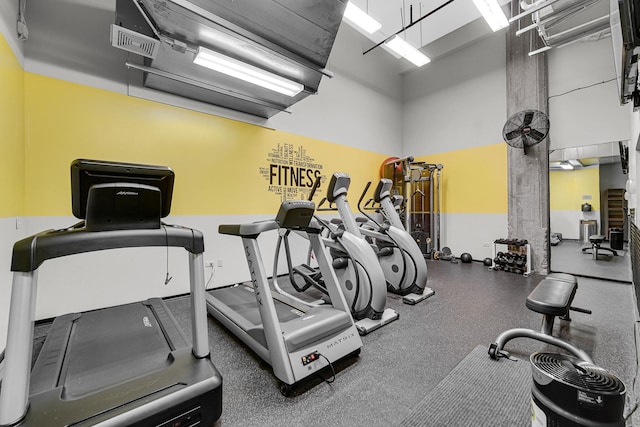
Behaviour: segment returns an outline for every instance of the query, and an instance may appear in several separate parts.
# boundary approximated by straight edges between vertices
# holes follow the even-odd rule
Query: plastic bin
[[[580,222],[580,229],[579,240],[584,243],[589,243],[589,236],[597,234],[597,220],[589,220],[581,219]]]
[[[610,229],[610,247],[613,249],[618,250],[622,250],[623,248],[623,230],[618,228],[612,228],[614,229]]]

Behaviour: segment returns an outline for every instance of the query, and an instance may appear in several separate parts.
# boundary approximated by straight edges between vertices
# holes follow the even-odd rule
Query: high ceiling
[[[471,0],[456,0],[450,3],[446,0],[352,0],[352,2],[382,24],[382,29],[368,37],[374,42],[377,43],[428,14],[432,14],[403,33],[402,36],[415,47],[423,47],[444,36],[464,26],[481,17],[480,13]],[[505,4],[509,0],[500,0],[500,4]],[[490,30],[487,24],[486,29]]]
[[[26,64],[47,64],[51,68],[71,70],[104,79],[131,83],[129,78],[136,73],[128,73],[123,63],[136,62],[136,56],[112,47],[109,41],[109,29],[123,14],[118,14],[116,5],[127,5],[137,14],[140,5],[148,7],[162,34],[161,53],[144,71],[145,85],[167,92],[259,116],[268,117],[315,91],[316,86],[304,81],[305,92],[289,101],[281,97],[274,97],[251,86],[232,85],[233,80],[216,77],[205,81],[205,73],[193,66],[193,51],[200,45],[211,45],[205,40],[197,40],[193,34],[203,32],[176,29],[173,21],[163,27],[158,17],[172,6],[178,13],[184,9],[200,10],[209,8],[213,11],[225,10],[227,15],[221,19],[237,28],[242,40],[258,41],[258,51],[267,46],[273,52],[273,41],[279,56],[291,50],[287,43],[309,45],[306,39],[325,41],[329,49],[333,41],[314,35],[317,28],[332,28],[334,38],[342,16],[325,12],[343,10],[346,0],[261,0],[259,12],[252,0],[122,0],[21,0],[26,6],[26,18],[30,35],[24,46]],[[358,55],[427,15],[425,19],[400,34],[434,60],[493,33],[471,0],[351,0],[359,7],[381,22],[383,28],[371,35],[362,35],[362,52],[353,52]],[[597,27],[608,27],[608,21],[601,16],[608,14],[607,0],[541,0],[542,3],[553,3],[552,7],[540,11],[540,21],[547,36],[558,30],[563,34],[575,28],[585,28],[590,31],[594,25],[584,24],[598,18]],[[399,73],[414,71],[415,66],[403,59],[397,59]],[[196,18],[205,24],[218,25],[216,13]],[[249,109],[239,106],[237,92],[252,105]],[[172,88],[163,88],[154,80],[171,80]],[[321,68],[326,60],[327,51],[321,62],[310,56],[308,60]],[[559,10],[572,12],[558,20],[551,19]],[[293,22],[284,21],[278,10],[291,14]],[[170,69],[169,65],[178,59],[187,65]],[[158,77],[157,70],[171,74],[170,79]],[[512,11],[505,5],[508,18],[521,10]],[[228,106],[220,102],[222,96],[230,99]],[[206,92],[217,100],[201,99]],[[270,18],[283,21],[282,25],[271,23]],[[187,81],[177,80],[175,76],[188,77]],[[248,22],[258,28],[244,28]],[[520,28],[521,23],[515,21],[511,25]],[[396,56],[384,46],[379,46],[390,54]],[[573,33],[582,37],[584,30]],[[319,5],[335,8],[323,10]],[[510,0],[498,0],[504,5]]]

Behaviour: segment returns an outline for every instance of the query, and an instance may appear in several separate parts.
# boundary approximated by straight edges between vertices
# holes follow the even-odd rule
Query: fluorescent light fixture
[[[569,164],[575,167],[582,167],[584,166],[580,160],[576,159],[572,159],[568,160]]]
[[[378,30],[382,27],[381,23],[380,23],[365,12],[356,6],[350,1],[347,4],[343,17],[353,24],[359,27],[368,33],[371,34]]]
[[[396,35],[389,41],[385,42],[385,46],[386,46],[398,54],[411,62],[416,66],[420,67],[432,61],[425,55],[417,49],[400,37]]]
[[[219,53],[200,46],[194,59],[194,63],[224,74],[228,75],[282,94],[288,96],[292,97],[301,92],[305,87],[301,84],[290,80],[248,64],[242,62]]]
[[[560,163],[560,167],[563,169],[568,170],[572,170],[574,169],[573,165],[568,162],[569,161],[563,161]]]
[[[495,32],[508,26],[509,22],[506,17],[502,9],[496,0],[473,0],[475,5],[489,25],[491,29]]]

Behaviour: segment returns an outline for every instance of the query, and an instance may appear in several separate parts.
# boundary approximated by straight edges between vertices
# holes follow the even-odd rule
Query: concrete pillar
[[[533,271],[540,274],[547,274],[549,269],[549,182],[548,157],[549,137],[527,150],[527,154],[521,149],[508,147],[508,238],[527,239],[531,246]],[[548,79],[546,54],[543,53],[529,57],[528,53],[543,46],[536,31],[530,31],[520,36],[515,35],[519,23],[512,23],[508,29],[506,46],[507,68],[507,117],[526,109],[536,109],[548,114]],[[519,10],[517,0],[512,0],[511,10],[515,11]],[[520,27],[530,24],[530,18],[521,20]]]

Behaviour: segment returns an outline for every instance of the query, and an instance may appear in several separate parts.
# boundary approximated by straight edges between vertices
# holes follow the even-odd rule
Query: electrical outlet
[[[484,247],[490,247],[490,243],[489,242],[485,242],[481,245]]]
[[[214,262],[212,261],[206,261],[205,263],[205,267],[208,268],[213,268],[214,266]]]
[[[223,267],[223,260],[222,258],[218,258],[217,262],[217,266],[219,267]]]

